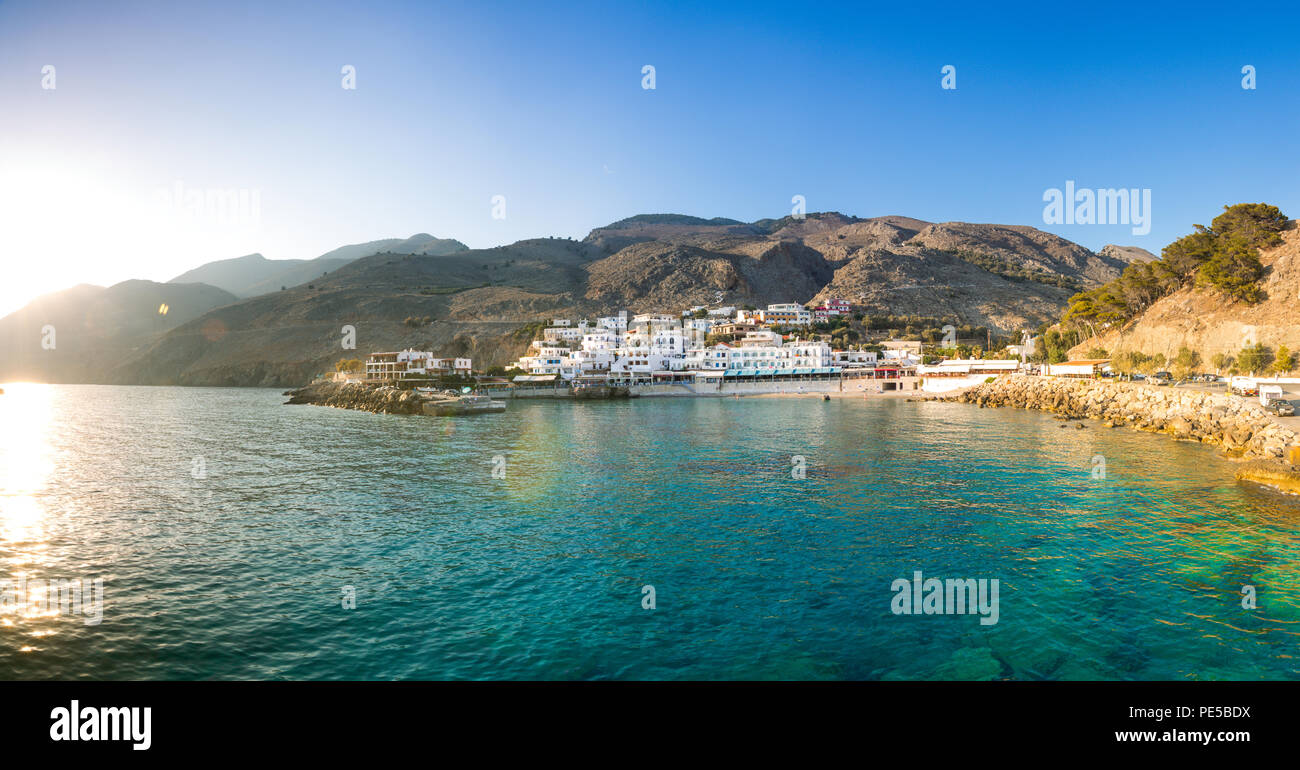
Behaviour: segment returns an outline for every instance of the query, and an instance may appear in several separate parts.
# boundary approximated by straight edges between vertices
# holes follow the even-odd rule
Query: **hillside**
[[[1215,353],[1234,354],[1247,345],[1261,343],[1275,349],[1285,344],[1293,350],[1300,346],[1300,230],[1292,220],[1288,229],[1281,233],[1283,243],[1275,247],[1261,249],[1259,258],[1265,269],[1262,285],[1264,299],[1257,304],[1234,301],[1221,292],[1205,288],[1182,288],[1156,301],[1138,318],[1122,327],[1085,341],[1071,350],[1071,355],[1083,355],[1090,349],[1100,347],[1110,352],[1137,351],[1150,355],[1163,354],[1168,358],[1176,355],[1181,346],[1197,352],[1208,362]]]
[[[385,239],[340,247],[311,260],[297,259],[270,260],[257,253],[241,257],[210,262],[188,271],[170,280],[169,283],[203,283],[220,288],[242,298],[254,297],[312,281],[357,259],[386,251],[409,254],[443,255],[468,250],[464,243],[451,239],[440,239],[426,233],[421,233],[406,239]]]
[[[179,327],[155,343],[136,360],[107,374],[110,382],[280,386],[304,382],[344,357],[362,357],[371,350],[412,348],[440,350],[444,355],[470,355],[483,365],[505,361],[520,352],[528,340],[510,342],[510,334],[528,321],[575,312],[571,290],[585,279],[584,269],[600,252],[583,243],[560,239],[538,239],[487,250],[470,250],[447,256],[379,254],[357,260],[312,284],[245,300],[214,311]],[[356,328],[356,349],[342,347],[344,325]],[[427,318],[432,322],[409,326],[406,320]]]
[[[200,317],[215,308],[239,301],[231,293],[203,284],[163,284],[132,279],[107,288],[83,284],[64,291],[42,296],[17,312],[0,319],[0,381],[107,382],[109,372],[143,351],[149,344],[168,331]],[[43,347],[46,326],[53,327],[53,350]]]
[[[1072,291],[1114,278],[1126,263],[1029,227],[955,223],[936,224],[899,216],[864,219],[831,212],[749,223],[674,215],[641,215],[592,230],[585,239],[538,238],[489,249],[459,249],[435,256],[427,251],[442,248],[429,236],[386,247],[297,285],[218,307],[148,341],[132,356],[95,376],[109,382],[279,386],[300,384],[344,357],[362,357],[370,351],[411,347],[473,357],[479,367],[506,363],[519,355],[529,339],[516,333],[523,325],[554,317],[592,317],[624,310],[673,312],[693,305],[750,305],[844,297],[874,313],[937,316],[1007,332],[1036,326],[1059,315]],[[356,349],[346,351],[341,344],[344,326],[356,327]],[[401,248],[425,249],[423,253],[402,253]]]
[[[347,259],[297,260],[270,260],[257,253],[241,257],[210,262],[182,274],[167,282],[173,284],[202,283],[220,288],[240,298],[245,298],[280,290],[281,286],[291,286],[311,280],[348,263]]]

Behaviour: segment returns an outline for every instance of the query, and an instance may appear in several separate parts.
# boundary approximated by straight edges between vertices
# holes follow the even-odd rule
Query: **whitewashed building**
[[[832,364],[844,367],[874,367],[878,361],[878,354],[874,351],[848,350],[832,351]]]
[[[760,322],[767,325],[807,325],[813,322],[812,312],[797,303],[778,303],[776,304],[769,304],[765,310],[758,311],[757,315]]]
[[[575,326],[569,323],[566,319],[563,324],[556,324],[543,330],[543,337],[547,340],[558,340],[568,342],[579,342],[587,332],[588,326],[586,321],[581,321]]]
[[[620,315],[598,318],[594,327],[580,322],[581,336],[576,338],[558,332],[564,327],[548,327],[548,338],[531,342],[527,353],[514,364],[529,377],[550,376],[571,380],[576,377],[607,375],[615,379],[646,380],[696,372],[710,372],[718,376],[821,375],[837,373],[847,355],[843,350],[837,355],[826,342],[800,341],[786,342],[781,335],[769,329],[747,328],[736,343],[705,346],[705,338],[719,324],[715,318],[682,318],[659,314],[638,314],[629,321],[625,312]],[[853,352],[858,365],[874,364],[874,354]]]
[[[940,393],[965,388],[982,383],[990,377],[1021,371],[1021,362],[1017,359],[949,359],[930,365],[921,364],[916,367],[917,375],[922,378],[922,389],[927,392]]]
[[[472,372],[472,360],[468,358],[437,358],[431,352],[408,349],[403,351],[375,352],[368,357],[365,365],[367,379],[378,380],[400,379],[405,376],[425,376],[454,375],[469,376]]]
[[[628,320],[626,311],[622,311],[616,316],[601,317],[597,318],[596,325],[601,328],[612,330],[618,332],[623,332],[627,330],[628,326]]]

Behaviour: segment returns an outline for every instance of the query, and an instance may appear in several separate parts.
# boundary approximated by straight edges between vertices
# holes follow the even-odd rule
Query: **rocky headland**
[[[383,414],[422,414],[424,404],[428,399],[416,391],[384,385],[379,386],[357,383],[346,383],[326,381],[318,381],[304,387],[284,392],[290,398],[285,404],[306,404],[351,409]]]

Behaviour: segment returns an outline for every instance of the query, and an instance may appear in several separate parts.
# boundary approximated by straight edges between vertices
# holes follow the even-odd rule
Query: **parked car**
[[[1173,377],[1168,371],[1158,371],[1148,381],[1150,384],[1158,386],[1163,386],[1171,384]]]
[[[1295,405],[1290,401],[1274,399],[1264,406],[1265,410],[1273,414],[1280,416],[1293,416],[1295,413]]]

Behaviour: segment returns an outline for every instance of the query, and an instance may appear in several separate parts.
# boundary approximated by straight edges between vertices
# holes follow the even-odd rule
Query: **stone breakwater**
[[[1242,464],[1237,476],[1300,493],[1300,434],[1279,424],[1255,402],[1230,395],[1148,386],[1134,383],[1023,376],[1003,376],[993,381],[975,386],[955,395],[932,399],[974,404],[982,407],[1009,407],[1042,410],[1069,418],[1090,418],[1104,421],[1109,428],[1124,425],[1140,430],[1164,433],[1180,439],[1221,446],[1228,456],[1250,461]]]
[[[419,393],[390,386],[378,386],[356,383],[316,382],[305,387],[283,392],[290,398],[287,404],[308,404],[352,409],[385,414],[422,414],[425,398]]]

